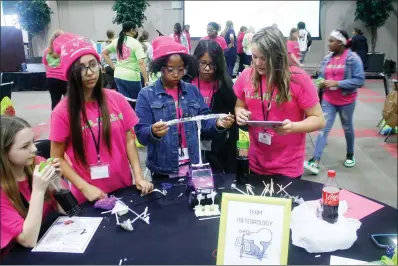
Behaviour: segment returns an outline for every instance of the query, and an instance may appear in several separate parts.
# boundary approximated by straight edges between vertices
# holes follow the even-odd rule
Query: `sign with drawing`
[[[265,197],[223,193],[222,199],[220,224],[217,255],[217,265],[287,265],[289,241],[291,204],[291,199],[269,198]]]

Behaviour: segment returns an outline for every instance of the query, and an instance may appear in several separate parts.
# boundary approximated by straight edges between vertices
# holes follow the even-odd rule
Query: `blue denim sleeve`
[[[322,78],[325,79],[324,70],[325,72],[325,67],[327,62],[327,58],[325,57],[320,63],[319,75],[318,78]]]
[[[135,130],[138,140],[142,145],[146,146],[150,143],[158,142],[162,138],[158,138],[153,136],[151,128],[153,123],[154,123],[153,118],[152,112],[150,106],[147,96],[144,94],[147,94],[146,90],[141,90],[139,94],[137,99],[135,111],[139,119],[139,123],[135,126]]]
[[[349,79],[345,79],[341,81],[338,82],[338,87],[349,90],[351,90],[359,88],[363,86],[365,81],[365,76],[362,62],[358,55],[357,55],[353,53],[352,56],[352,64],[348,66],[346,63],[346,67],[351,67],[352,69],[352,77]]]

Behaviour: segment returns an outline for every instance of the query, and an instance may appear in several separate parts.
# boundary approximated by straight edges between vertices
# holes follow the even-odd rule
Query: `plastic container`
[[[238,140],[237,143],[237,163],[236,182],[239,184],[246,184],[248,180],[249,172],[249,163],[248,156],[249,144],[249,140]]]
[[[338,218],[339,198],[339,194],[340,190],[335,179],[336,173],[334,170],[329,170],[327,174],[328,174],[328,177],[326,182],[324,185],[322,192],[322,219],[330,223],[334,223],[337,222]]]

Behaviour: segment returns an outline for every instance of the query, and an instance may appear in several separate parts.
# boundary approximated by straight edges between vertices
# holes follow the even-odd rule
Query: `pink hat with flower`
[[[98,61],[101,61],[100,57],[97,52],[92,43],[89,39],[82,36],[72,34],[68,33],[64,33],[55,39],[53,43],[54,51],[60,54],[60,67],[62,71],[63,76],[67,79],[68,72],[72,64],[83,55],[91,54],[95,56]]]
[[[153,51],[153,60],[155,60],[159,58],[167,55],[176,54],[188,54],[188,49],[184,46],[181,44],[174,41],[172,37],[166,36],[162,36],[155,38],[152,43]]]

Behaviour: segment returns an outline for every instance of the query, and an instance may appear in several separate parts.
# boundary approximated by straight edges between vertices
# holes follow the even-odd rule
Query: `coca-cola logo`
[[[339,196],[336,192],[336,194],[327,194],[326,199],[328,201],[337,201],[339,200]]]

